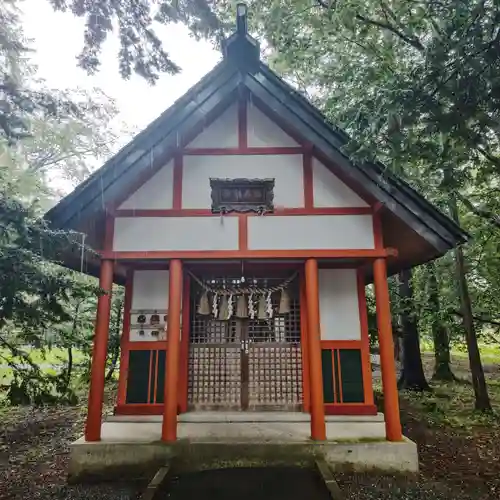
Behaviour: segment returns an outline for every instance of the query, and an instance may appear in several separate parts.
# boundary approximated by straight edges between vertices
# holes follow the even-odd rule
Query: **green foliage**
[[[14,376],[10,383],[8,396],[12,403],[20,403],[28,399],[34,402],[47,402],[60,393],[63,388],[61,377],[46,376],[21,348],[25,345],[44,347],[44,334],[56,324],[72,320],[67,307],[71,297],[81,301],[98,291],[96,284],[75,280],[73,275],[56,264],[62,251],[70,247],[79,248],[74,234],[51,230],[38,215],[35,207],[25,205],[16,200],[16,185],[5,176],[6,171],[1,169],[0,177],[0,346],[6,349],[10,355],[0,354],[4,362],[14,370]],[[15,361],[15,356],[22,361],[22,366]]]
[[[94,278],[81,276],[58,265],[63,251],[92,252],[81,247],[82,235],[52,230],[42,218],[42,214],[59,194],[50,183],[52,177],[64,178],[73,184],[83,181],[90,174],[91,161],[109,155],[118,137],[109,131],[109,124],[117,112],[112,101],[96,88],[91,94],[79,91],[48,91],[36,77],[36,70],[28,58],[29,51],[19,27],[15,0],[0,4],[0,84],[2,91],[0,98],[0,357],[1,383],[10,404],[45,404],[57,402],[75,403],[74,378],[75,368],[83,378],[88,374],[97,296],[101,293]],[[113,330],[110,340],[110,364],[116,365],[119,327]],[[65,349],[65,359],[48,361],[47,352],[54,346]],[[119,290],[115,302],[123,301]],[[34,348],[42,356],[32,356]]]

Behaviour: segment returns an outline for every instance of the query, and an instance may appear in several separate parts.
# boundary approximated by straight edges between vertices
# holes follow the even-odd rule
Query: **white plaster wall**
[[[131,316],[130,341],[134,342],[141,341],[154,342],[160,340],[166,340],[164,317],[168,309],[169,287],[169,270],[136,270],[133,274],[132,297]],[[146,310],[146,322],[143,328],[137,328],[138,322],[139,310]],[[150,317],[154,310],[160,317],[160,324],[153,327],[150,324]],[[154,330],[159,332],[158,336],[151,335]],[[142,336],[140,333],[141,329],[143,332]]]
[[[320,249],[374,249],[374,243],[372,219],[371,215],[306,215],[302,216],[262,216],[248,217],[248,244],[250,250]]]
[[[167,310],[169,297],[169,270],[136,270],[133,275],[132,296],[132,310],[143,309]]]
[[[361,330],[357,286],[356,269],[319,269],[319,276],[320,325],[322,340],[361,340]]]
[[[211,205],[211,192],[209,178],[275,178],[274,199],[275,207],[304,207],[304,197],[302,155],[258,155],[238,156],[184,156],[184,161],[182,191],[182,206],[186,209],[209,209]]]
[[[238,147],[238,117],[237,104],[235,103],[228,108],[225,112],[197,136],[187,147],[192,148],[227,148]]]
[[[131,309],[135,312],[131,314],[130,341],[134,342],[139,341],[143,342],[145,341],[154,342],[160,340],[167,340],[167,335],[165,329],[166,323],[164,317],[168,312],[169,290],[169,270],[136,270],[133,274],[132,299]],[[146,323],[143,328],[144,334],[139,334],[140,329],[132,327],[137,324],[137,319],[139,315],[138,310],[146,311]],[[160,317],[160,324],[152,327],[150,324],[150,317],[154,310]],[[150,335],[153,330],[159,331],[159,336]]]
[[[347,186],[326,167],[319,160],[313,159],[313,198],[315,207],[365,207],[369,206],[366,202]]]
[[[152,177],[147,181],[125,201],[120,205],[119,209],[168,209],[172,208],[173,192],[173,161],[171,161],[163,167]]]
[[[117,251],[189,251],[234,250],[238,249],[238,222],[236,217],[215,217],[130,217],[116,218],[115,223],[113,249]]]
[[[270,119],[251,103],[249,103],[247,115],[248,147],[294,147],[300,145]]]

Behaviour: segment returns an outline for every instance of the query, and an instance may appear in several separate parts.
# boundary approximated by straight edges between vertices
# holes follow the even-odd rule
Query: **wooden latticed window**
[[[274,208],[273,202],[274,196],[274,179],[246,179],[242,178],[234,179],[227,179],[211,178],[210,182],[212,202],[212,213],[219,213],[240,212],[238,213],[252,212],[261,213],[272,212]]]

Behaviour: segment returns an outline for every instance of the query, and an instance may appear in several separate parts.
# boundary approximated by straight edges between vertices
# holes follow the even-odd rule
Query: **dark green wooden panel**
[[[323,389],[324,403],[333,403],[334,401],[333,369],[332,362],[332,351],[329,349],[322,349],[322,365],[323,385]]]
[[[158,350],[158,363],[157,380],[156,403],[164,403],[165,378],[166,356],[166,350]]]
[[[129,360],[127,384],[127,388],[126,403],[148,403],[148,393],[149,371],[151,351],[147,350],[129,351]]]
[[[361,351],[356,349],[340,349],[340,364],[342,384],[343,403],[360,403],[364,402],[363,374],[362,369]]]
[[[334,368],[334,373],[335,381],[334,385],[335,391],[335,402],[337,403],[341,403],[340,382],[339,364],[338,357],[338,350],[336,349],[331,353],[333,354]]]

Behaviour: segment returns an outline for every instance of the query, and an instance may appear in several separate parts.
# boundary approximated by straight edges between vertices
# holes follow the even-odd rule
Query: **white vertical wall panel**
[[[300,145],[270,119],[251,103],[249,103],[247,116],[248,122],[247,131],[248,129],[248,147],[295,147]]]
[[[365,207],[369,206],[366,202],[347,186],[326,167],[315,158],[313,161],[313,198],[315,207]]]
[[[150,309],[167,310],[169,297],[169,270],[136,270],[133,274],[132,297],[132,310],[143,309]]]
[[[163,167],[127,199],[120,205],[119,209],[168,209],[172,208],[173,196],[173,161],[171,161]]]
[[[358,297],[356,271],[355,269],[319,269],[319,276],[320,325],[322,340],[361,340],[361,330]]]
[[[147,322],[145,326],[143,335],[139,335],[139,329],[135,328],[131,328],[130,333],[130,339],[132,342],[141,341],[155,342],[159,340],[167,340],[165,332],[166,323],[164,319],[164,314],[168,313],[169,291],[169,270],[135,270],[133,274],[132,299],[131,309],[136,311],[141,310],[147,310],[151,312],[146,314]],[[160,324],[156,327],[151,327],[149,323],[150,314],[153,309],[160,313]],[[138,313],[131,315],[132,324],[137,324]],[[151,335],[151,330],[160,330],[160,335],[156,337]],[[182,313],[181,315],[181,325],[182,323]]]
[[[289,207],[304,207],[304,193],[302,155],[232,155],[230,156],[184,156],[182,192],[182,207],[186,209],[209,209],[211,205],[211,192],[209,178],[275,178],[274,199],[275,206]]]
[[[371,215],[306,215],[302,216],[262,216],[248,217],[248,246],[252,250],[323,249],[374,249],[374,241],[372,219]]]
[[[236,217],[215,217],[130,217],[116,218],[115,223],[113,249],[117,251],[191,251],[238,250],[238,221]]]
[[[238,117],[237,104],[235,103],[226,110],[213,122],[196,137],[188,146],[190,148],[229,148],[238,147]]]

